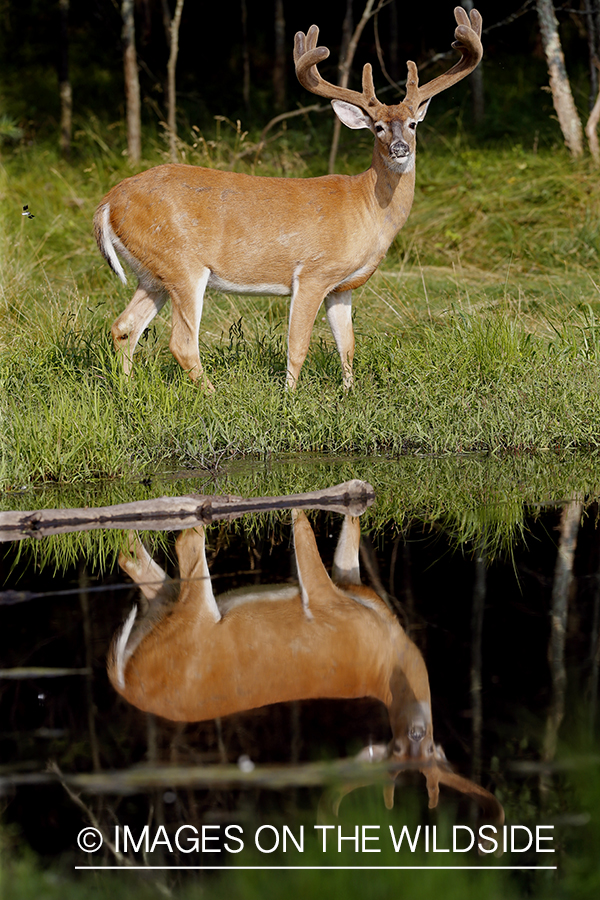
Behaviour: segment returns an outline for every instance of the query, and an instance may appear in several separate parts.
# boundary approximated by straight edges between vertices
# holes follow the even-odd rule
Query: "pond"
[[[431,894],[452,884],[466,896],[587,895],[597,879],[599,775],[597,716],[600,657],[600,541],[593,463],[573,459],[568,480],[551,496],[546,479],[557,464],[474,459],[461,461],[411,460],[404,463],[323,461],[270,467],[267,475],[250,466],[217,484],[209,474],[133,487],[116,520],[91,523],[102,492],[68,512],[51,492],[35,508],[26,495],[0,516],[0,532],[11,515],[33,527],[25,512],[55,506],[62,514],[40,513],[35,533],[68,528],[66,533],[5,542],[1,566],[0,779],[5,839],[17,855],[29,846],[46,869],[85,882],[100,871],[120,889],[127,868],[128,889],[231,891],[237,896],[309,889],[311,874],[351,895],[386,896],[389,890]],[[252,504],[256,511],[227,494],[275,496],[291,473],[300,493],[311,486],[311,495]],[[326,475],[369,474],[376,488],[357,480],[340,488]],[[197,522],[172,522],[184,505]],[[88,531],[73,531],[86,518]]]

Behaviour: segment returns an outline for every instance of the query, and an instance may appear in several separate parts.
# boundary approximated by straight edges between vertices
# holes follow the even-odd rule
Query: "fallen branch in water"
[[[178,497],[166,497],[96,508],[54,509],[0,512],[0,542],[44,537],[55,534],[103,529],[180,530],[221,520],[231,520],[245,514],[295,508],[322,509],[356,516],[361,515],[374,499],[374,489],[367,482],[354,480],[313,492],[275,497],[244,498],[236,496],[191,494]]]

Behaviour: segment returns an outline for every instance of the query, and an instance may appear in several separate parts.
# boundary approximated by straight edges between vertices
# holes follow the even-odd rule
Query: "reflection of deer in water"
[[[131,532],[129,544],[136,557],[121,553],[119,565],[140,586],[146,611],[138,620],[135,606],[112,644],[108,664],[109,677],[116,690],[135,707],[172,720],[195,722],[285,701],[325,698],[379,698],[387,707],[393,737],[389,745],[369,748],[371,758],[413,763],[426,776],[430,808],[437,805],[440,782],[471,796],[481,805],[484,821],[499,825],[505,817],[501,806],[490,792],[451,771],[442,749],[433,742],[429,680],[422,655],[377,593],[360,583],[359,566],[360,520],[346,515],[334,557],[332,581],[323,566],[309,521],[301,511],[293,510],[294,539],[299,585],[269,585],[239,590],[214,598],[205,553],[205,533],[202,527],[181,533],[176,544],[182,582],[179,588],[151,558],[137,537]],[[386,806],[393,805],[393,782],[386,792]]]

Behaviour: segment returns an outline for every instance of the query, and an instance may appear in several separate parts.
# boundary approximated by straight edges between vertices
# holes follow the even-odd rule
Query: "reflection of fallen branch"
[[[530,775],[550,774],[569,771],[575,771],[590,767],[598,767],[600,764],[600,754],[581,754],[579,756],[548,761],[540,760],[515,760],[506,762],[506,769],[525,776]]]
[[[374,500],[374,489],[367,482],[353,480],[330,488],[313,492],[276,497],[245,498],[227,495],[222,496],[194,494],[177,497],[167,497],[97,508],[53,509],[24,512],[0,512],[0,542],[30,538],[39,538],[54,534],[105,529],[179,530],[209,523],[218,520],[230,520],[245,514],[295,508],[323,509],[359,517]]]
[[[47,667],[19,667],[8,669],[0,669],[0,679],[6,679],[21,680],[31,678],[36,678],[61,677],[79,675],[89,675],[93,672],[91,668],[69,668]]]
[[[403,762],[371,762],[355,759],[343,759],[330,762],[319,762],[288,766],[268,765],[257,765],[250,771],[237,765],[185,766],[138,766],[123,770],[70,774],[60,773],[60,782],[66,787],[92,794],[105,794],[124,795],[161,787],[178,788],[262,788],[278,790],[294,787],[320,787],[341,784],[389,784],[389,774],[402,771],[427,772],[427,767],[422,760]],[[17,772],[0,776],[0,795],[8,792],[19,786],[55,783],[57,772],[53,770],[26,773]]]

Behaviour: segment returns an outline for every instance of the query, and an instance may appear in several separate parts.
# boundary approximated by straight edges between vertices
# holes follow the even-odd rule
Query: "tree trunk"
[[[590,151],[596,164],[600,164],[600,151],[597,132],[598,123],[600,119],[600,93],[599,91],[594,105],[591,111],[585,127],[585,131],[588,141]]]
[[[275,36],[273,77],[274,103],[276,111],[281,111],[285,108],[286,90],[286,59],[285,36],[285,22],[283,0],[275,0],[274,26]]]
[[[139,163],[141,156],[141,116],[139,79],[135,43],[134,8],[134,0],[122,0],[121,8],[123,25],[122,33],[123,45],[125,92],[126,105],[127,139],[128,155],[132,163]]]
[[[173,163],[178,162],[177,153],[176,97],[176,68],[179,45],[179,32],[184,0],[177,0],[175,11],[169,26],[169,38],[170,52],[167,69],[168,87],[167,105],[170,157]]]
[[[60,106],[61,111],[60,120],[60,147],[61,153],[65,158],[70,156],[72,132],[72,90],[69,75],[69,42],[68,25],[70,0],[59,0],[60,26],[60,52],[58,76],[59,80]]]
[[[243,100],[246,111],[249,111],[250,105],[250,60],[248,39],[247,18],[247,5],[246,0],[241,0],[242,45],[243,75]]]
[[[584,505],[578,499],[565,503],[562,511],[559,532],[558,551],[555,565],[550,615],[551,619],[548,659],[552,678],[552,692],[541,756],[543,761],[552,761],[555,755],[559,728],[564,716],[565,709],[567,677],[565,663],[565,648],[568,610],[578,533]],[[540,787],[542,794],[547,793],[549,785],[548,777],[543,775],[540,778]]]
[[[400,78],[399,51],[398,18],[398,13],[396,0],[393,0],[389,9],[389,26],[390,30],[389,37],[389,70],[391,78],[397,83]]]
[[[593,4],[592,0],[585,0],[585,10],[586,28],[588,44],[588,59],[590,83],[589,98],[589,110],[592,111],[598,90],[598,72],[596,64],[598,54],[597,49],[597,38]]]
[[[470,685],[472,720],[472,758],[471,777],[478,782],[481,776],[482,750],[482,729],[483,725],[482,702],[482,647],[484,612],[487,593],[487,564],[485,550],[480,546],[475,559],[475,574],[472,598],[471,625],[471,650]]]
[[[536,0],[536,4],[544,50],[546,56],[554,105],[565,142],[572,156],[577,157],[583,153],[583,144],[582,125],[573,98],[566,70],[558,29],[558,25],[552,0]]]

